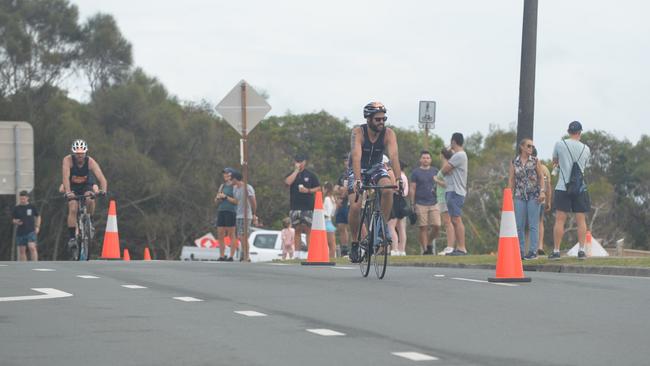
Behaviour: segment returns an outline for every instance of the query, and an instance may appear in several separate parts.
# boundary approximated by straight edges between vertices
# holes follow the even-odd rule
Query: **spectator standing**
[[[294,158],[294,170],[285,177],[285,184],[289,187],[290,193],[290,216],[292,225],[295,230],[295,237],[294,241],[296,253],[300,250],[301,234],[305,232],[307,243],[309,243],[313,212],[314,202],[314,193],[320,190],[320,184],[317,176],[312,172],[306,168],[308,158],[306,154],[297,154]]]
[[[243,244],[247,238],[243,238],[244,232],[244,225],[250,226],[252,224],[257,224],[257,217],[256,215],[257,205],[254,188],[249,184],[246,185],[248,202],[244,202],[244,184],[242,175],[239,171],[231,173],[231,177],[234,187],[233,192],[234,196],[237,201],[236,226],[236,230],[237,236]],[[242,253],[240,260],[243,261],[250,261],[246,253]],[[234,247],[231,243],[231,256],[228,260],[232,260],[232,256],[236,248],[236,241]],[[247,222],[244,222],[244,210],[247,210]]]
[[[395,210],[396,206],[393,204],[393,211],[387,225],[391,236],[393,240],[391,255],[396,256],[406,256],[405,252],[407,239],[406,232],[406,222],[407,218],[402,213]],[[400,162],[401,172],[401,176],[404,187],[402,195],[403,199],[408,199],[409,193],[409,183],[406,175],[404,171],[408,166],[406,162]],[[399,192],[395,192],[394,195],[400,194]],[[395,198],[392,202],[396,202]]]
[[[234,196],[234,187],[232,181],[232,173],[236,171],[231,168],[226,168],[222,170],[223,182],[218,189],[215,199],[217,206],[216,224],[218,241],[219,241],[221,257],[217,261],[232,261],[235,250],[237,246],[236,230],[236,217],[238,201]],[[226,254],[226,247],[225,238],[230,237],[230,243],[231,249],[229,258]]]
[[[443,167],[443,174],[450,177],[451,184],[448,185],[445,195],[449,215],[454,228],[454,233],[457,246],[455,250],[447,255],[456,256],[468,255],[465,243],[465,228],[462,219],[462,210],[467,192],[468,158],[463,146],[464,142],[464,137],[461,133],[457,132],[452,135],[451,142],[451,149],[454,153]]]
[[[18,249],[18,261],[27,261],[27,248],[29,251],[30,261],[38,261],[37,236],[40,231],[41,222],[41,218],[35,206],[29,202],[30,199],[28,191],[21,191],[19,194],[19,204],[13,208],[12,223],[17,226],[16,237],[16,245]]]
[[[540,206],[545,200],[545,192],[543,176],[540,162],[533,154],[534,143],[531,139],[524,138],[519,143],[517,156],[510,162],[509,173],[508,187],[513,190],[514,200],[514,206],[520,251],[520,258],[530,260],[537,258],[537,254],[539,235],[538,228],[539,222]],[[525,245],[526,237],[525,233],[527,224],[528,224],[530,235],[530,246],[528,254],[525,255]]]
[[[288,254],[290,260],[294,258],[294,242],[295,230],[291,226],[291,221],[289,216],[282,220],[283,228],[281,232],[282,246],[282,259],[285,260]]]
[[[446,189],[453,184],[449,175],[444,175],[442,168],[448,161],[454,153],[445,147],[443,147],[440,152],[441,166],[441,170],[439,171],[434,179],[437,185],[436,190],[436,194],[441,214],[442,223],[445,227],[447,239],[447,247],[437,254],[442,255],[446,255],[451,253],[454,251],[455,239],[454,227],[449,216],[447,204],[445,194],[446,196]]]
[[[414,206],[417,217],[417,225],[419,229],[419,241],[421,248],[421,254],[425,255],[429,255],[433,254],[433,246],[432,242],[438,237],[441,222],[440,213],[435,192],[436,186],[434,178],[438,172],[438,168],[431,166],[432,158],[429,151],[423,150],[420,154],[419,166],[412,171],[410,185],[410,199]]]
[[[569,124],[568,129],[569,138],[556,143],[553,152],[553,166],[559,169],[558,180],[554,194],[554,207],[556,211],[556,219],[554,227],[554,251],[549,255],[549,259],[560,259],[560,243],[564,234],[566,218],[569,213],[574,213],[577,225],[577,233],[579,245],[578,258],[583,260],[586,256],[584,251],[586,239],[586,215],[590,210],[590,200],[586,184],[582,179],[582,184],[576,189],[580,192],[570,194],[567,190],[567,185],[571,180],[574,163],[577,164],[578,173],[583,174],[588,164],[590,157],[590,148],[580,141],[583,128],[580,122],[574,121]]]
[[[544,216],[545,212],[550,212],[552,204],[553,192],[551,188],[551,175],[549,169],[543,164],[541,164],[541,167],[544,179],[544,190],[546,194],[545,199],[540,208],[539,228],[538,255],[545,255],[544,246]],[[537,157],[537,150],[535,146],[533,148],[533,156]]]
[[[335,237],[336,228],[333,223],[333,219],[335,218],[336,208],[336,200],[334,194],[334,189],[333,185],[329,182],[325,182],[323,186],[324,190],[323,192],[324,198],[323,209],[324,211],[325,225],[329,250],[329,258],[336,258],[336,235]]]

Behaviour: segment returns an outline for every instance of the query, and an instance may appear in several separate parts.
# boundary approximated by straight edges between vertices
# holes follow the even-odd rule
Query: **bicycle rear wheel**
[[[379,279],[383,279],[385,275],[388,261],[388,256],[390,248],[386,233],[386,226],[380,213],[373,215],[373,235],[375,243],[373,253],[373,261],[376,274]]]

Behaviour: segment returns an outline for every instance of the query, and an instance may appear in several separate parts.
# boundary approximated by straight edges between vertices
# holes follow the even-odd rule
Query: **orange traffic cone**
[[[323,265],[334,266],[335,263],[329,261],[329,248],[328,248],[323,207],[322,192],[316,192],[310,237],[308,245],[308,257],[306,262],[301,262],[302,265]]]
[[[497,263],[496,268],[496,278],[488,278],[488,282],[531,282],[531,278],[524,277],[519,245],[514,209],[513,205],[512,192],[510,188],[505,188],[504,193],[500,228]]]
[[[103,245],[101,259],[120,259],[120,251],[118,229],[117,222],[115,200],[110,200],[108,215]]]
[[[151,259],[150,252],[148,247],[145,247],[144,252],[144,260],[146,261],[150,261]]]
[[[128,249],[125,248],[123,252],[124,253],[123,258],[124,261],[129,261],[131,260],[130,257]]]

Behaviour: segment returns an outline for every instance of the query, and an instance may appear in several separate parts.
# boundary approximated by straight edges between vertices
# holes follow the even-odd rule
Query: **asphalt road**
[[[338,365],[649,365],[650,315],[650,278],[547,273],[530,273],[534,282],[510,287],[483,282],[494,272],[464,269],[388,267],[387,279],[362,278],[356,266],[314,267],[212,262],[94,262],[85,263],[57,262],[24,263],[0,262],[0,366],[26,365]]]

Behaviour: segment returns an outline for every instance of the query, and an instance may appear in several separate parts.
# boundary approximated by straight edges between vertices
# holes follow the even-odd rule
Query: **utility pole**
[[[517,144],[524,138],[533,138],[534,124],[535,75],[536,61],[537,16],[538,12],[538,0],[524,0],[522,35],[519,99],[517,134]]]

